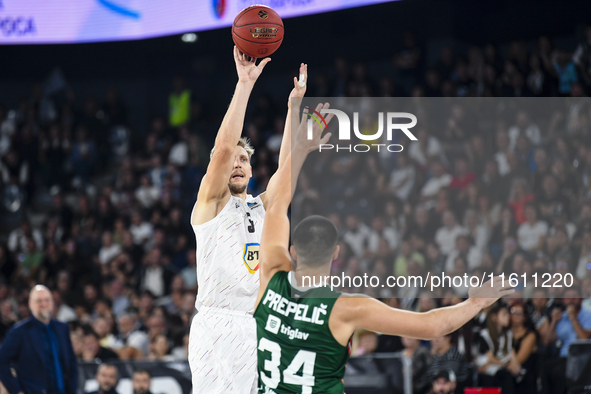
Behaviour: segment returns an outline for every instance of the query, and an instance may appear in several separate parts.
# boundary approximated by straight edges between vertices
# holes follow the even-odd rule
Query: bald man
[[[29,298],[29,307],[33,316],[16,324],[8,332],[0,348],[0,380],[10,394],[73,394],[77,393],[78,371],[76,360],[70,339],[68,326],[52,318],[54,304],[51,293],[44,285],[37,285],[31,290]],[[16,371],[16,378],[11,372],[11,367]]]

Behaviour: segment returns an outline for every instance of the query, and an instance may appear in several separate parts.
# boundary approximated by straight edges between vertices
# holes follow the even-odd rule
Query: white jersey
[[[261,198],[248,195],[245,201],[238,197],[232,196],[219,214],[213,219],[203,224],[192,226],[196,236],[197,250],[196,264],[198,283],[198,292],[195,306],[198,311],[202,306],[207,307],[247,312],[253,314],[259,286],[258,255],[265,212]]]

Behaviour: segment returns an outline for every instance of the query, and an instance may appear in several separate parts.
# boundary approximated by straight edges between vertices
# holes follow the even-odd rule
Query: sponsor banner
[[[39,0],[0,0],[0,44],[27,44],[74,43],[142,39],[147,38],[226,27],[231,25],[235,16],[243,9],[255,3],[271,6],[282,18],[286,18],[385,2],[393,0],[210,0],[56,0],[49,1]]]

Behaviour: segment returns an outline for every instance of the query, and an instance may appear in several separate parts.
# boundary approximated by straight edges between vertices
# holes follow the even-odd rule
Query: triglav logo
[[[384,130],[384,123],[386,123],[386,135],[387,141],[393,141],[393,130],[401,130],[411,141],[417,141],[417,138],[408,130],[417,124],[417,120],[416,116],[410,113],[402,112],[378,112],[378,130],[373,134],[364,134],[360,132],[359,125],[359,113],[354,111],[353,118],[353,131],[356,137],[363,141],[374,141],[381,138]],[[339,126],[338,141],[347,141],[351,140],[351,123],[349,117],[345,112],[335,109],[323,109],[318,112],[308,107],[309,112],[307,113],[310,117],[307,126],[307,136],[308,140],[313,140],[313,135],[312,130],[314,122],[318,123],[322,128],[322,124],[328,130],[323,114],[334,114],[338,121]],[[378,153],[383,146],[390,152],[401,152],[404,146],[397,144],[386,144],[382,143],[376,144],[370,144],[343,145],[323,144],[319,144],[319,151],[334,149],[337,151],[360,152],[366,152],[370,151],[372,146],[377,147]],[[402,119],[407,119],[411,122],[403,123],[397,123]]]

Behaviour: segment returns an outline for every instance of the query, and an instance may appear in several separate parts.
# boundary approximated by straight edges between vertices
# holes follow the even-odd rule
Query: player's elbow
[[[221,140],[216,139],[214,147],[214,151],[212,157],[212,158],[216,156],[223,157],[229,157],[233,155],[235,148],[236,144],[226,138],[219,139]]]

